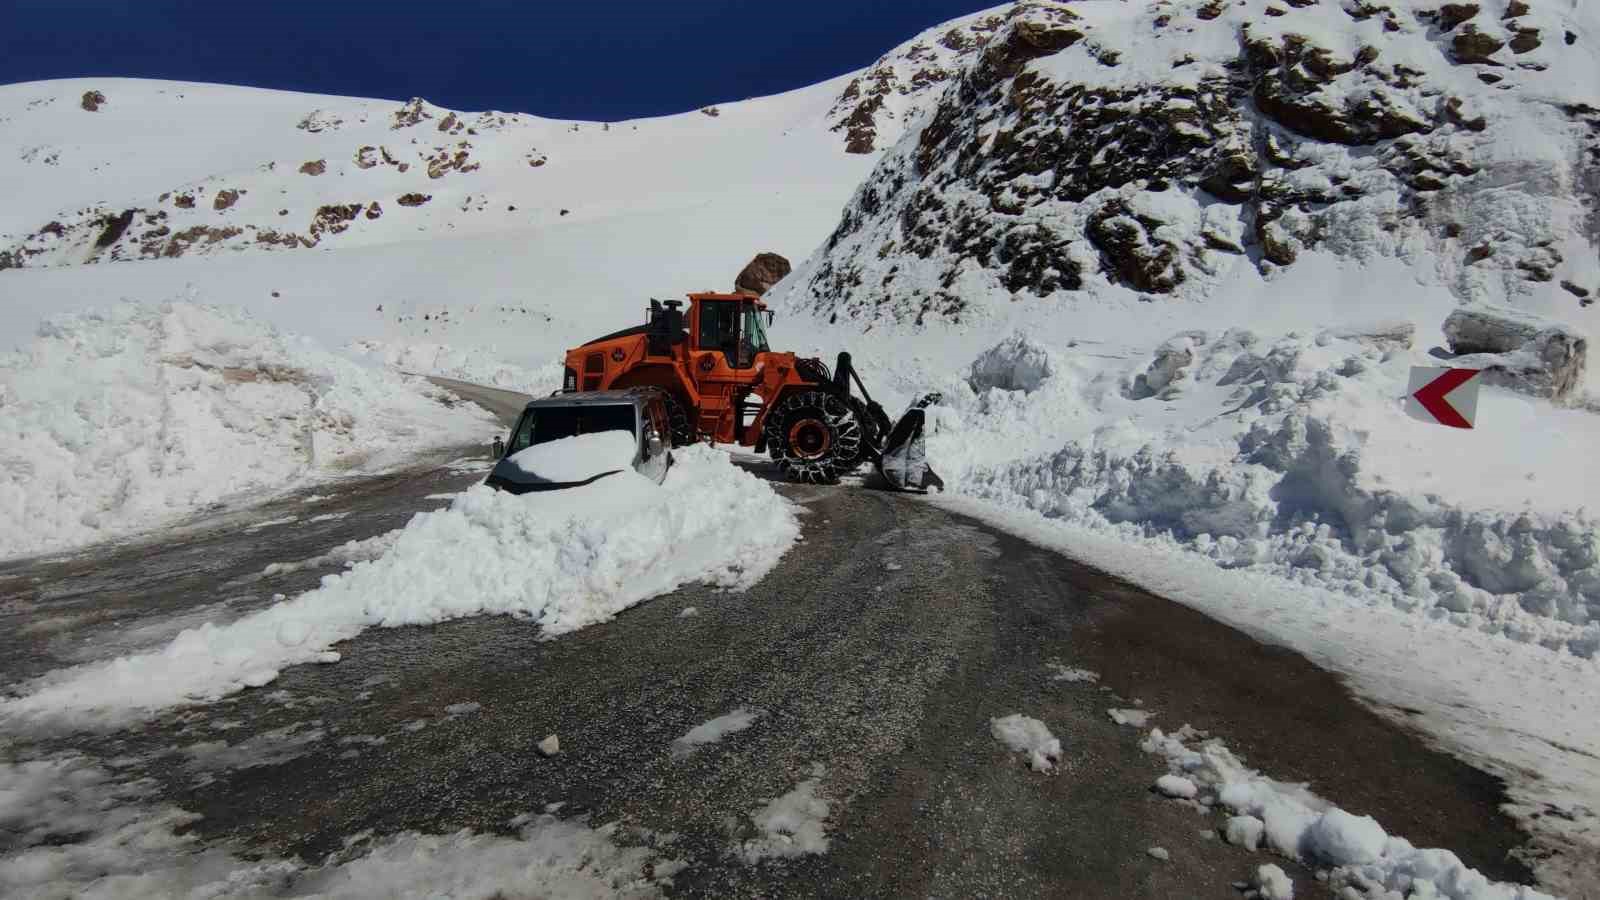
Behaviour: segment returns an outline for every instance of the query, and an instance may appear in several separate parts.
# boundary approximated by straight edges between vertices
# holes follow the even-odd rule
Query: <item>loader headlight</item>
[[[566,367],[564,371],[563,390],[566,392],[575,392],[577,389],[577,373],[572,367]]]

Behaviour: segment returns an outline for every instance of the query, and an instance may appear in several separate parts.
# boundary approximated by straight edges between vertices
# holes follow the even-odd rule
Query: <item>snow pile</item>
[[[1261,571],[1557,648],[1590,658],[1600,649],[1600,537],[1590,509],[1600,508],[1600,494],[1562,474],[1585,471],[1584,448],[1600,439],[1600,418],[1486,386],[1480,401],[1483,428],[1464,433],[1410,420],[1401,407],[1410,367],[1430,362],[1424,353],[1393,347],[1382,329],[1295,331],[1274,337],[1241,327],[1219,333],[1187,330],[1143,357],[1108,367],[1089,357],[1057,358],[1055,372],[1026,392],[990,388],[977,392],[951,381],[928,450],[952,490],[1137,538],[1160,537],[1203,555],[1220,566]],[[1019,342],[1009,338],[973,363],[974,376]]]
[[[324,576],[321,587],[221,627],[209,624],[186,630],[161,650],[56,672],[26,686],[24,695],[0,701],[0,718],[85,716],[116,721],[187,702],[207,700],[272,681],[281,669],[294,664],[338,661],[333,646],[375,626],[425,625],[468,616],[498,614],[522,617],[551,637],[606,620],[635,604],[696,579],[735,589],[751,586],[768,572],[800,535],[795,512],[767,483],[731,465],[726,455],[702,446],[679,449],[676,463],[661,486],[629,470],[581,488],[516,496],[478,486],[461,495],[447,509],[416,514],[381,558],[356,563],[348,572]]]
[[[1027,758],[1029,767],[1035,772],[1053,773],[1063,756],[1062,745],[1043,722],[1015,712],[1007,716],[991,719],[990,726],[991,735],[1013,752],[1024,754]]]
[[[508,457],[507,461],[521,471],[546,481],[560,483],[580,481],[602,473],[613,472],[629,468],[638,449],[636,437],[631,431],[614,430],[573,436],[531,446]]]
[[[1172,797],[1198,797],[1201,803],[1231,812],[1226,831],[1229,841],[1251,849],[1264,837],[1266,846],[1275,852],[1328,870],[1328,881],[1336,890],[1348,886],[1355,897],[1385,897],[1390,890],[1404,896],[1424,896],[1463,900],[1548,900],[1549,895],[1524,886],[1491,882],[1447,850],[1416,848],[1403,838],[1388,835],[1374,818],[1352,814],[1313,794],[1306,785],[1281,783],[1244,766],[1222,742],[1186,726],[1171,736],[1154,728],[1141,746],[1147,752],[1164,755],[1172,771],[1162,781],[1182,782],[1194,791],[1163,791]]]
[[[767,858],[789,858],[826,853],[830,845],[824,827],[830,808],[830,802],[817,794],[825,768],[817,763],[812,770],[812,778],[802,781],[791,791],[769,802],[752,816],[752,821],[761,836],[745,841],[740,848],[740,854],[747,864],[755,864]]]
[[[705,745],[719,742],[727,735],[741,732],[749,728],[765,714],[764,710],[740,707],[731,712],[702,723],[672,742],[672,754],[676,757],[688,756]]]
[[[307,341],[285,335],[237,310],[171,301],[156,307],[125,305],[47,320],[29,345],[0,359],[0,557],[39,553],[85,544],[145,527],[245,491],[282,488],[316,474],[397,462],[424,448],[474,440],[491,420],[475,407],[452,406],[431,386],[321,350]]]
[[[278,895],[289,886],[295,896],[332,898],[524,895],[587,897],[656,897],[684,865],[645,848],[618,846],[619,829],[615,824],[595,828],[546,816],[522,816],[512,822],[516,837],[459,832],[442,836],[407,832],[383,838],[354,840],[316,869],[290,859],[249,859],[223,848],[202,846],[195,835],[178,833],[200,817],[154,801],[151,783],[120,784],[105,768],[79,756],[0,765],[0,831],[9,836],[0,859],[0,894],[10,898],[80,897],[89,900],[152,900],[174,897],[246,898]]]

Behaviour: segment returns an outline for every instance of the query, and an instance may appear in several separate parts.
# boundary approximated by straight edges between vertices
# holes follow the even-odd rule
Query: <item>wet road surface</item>
[[[359,832],[507,832],[508,819],[558,803],[557,816],[671,836],[671,857],[688,862],[670,891],[680,896],[1238,897],[1231,885],[1265,862],[1281,864],[1297,881],[1298,897],[1325,894],[1306,868],[1205,837],[1223,821],[1150,793],[1165,762],[1138,749],[1143,730],[1113,724],[1106,709],[1141,705],[1167,731],[1187,723],[1220,736],[1251,765],[1281,780],[1309,782],[1317,793],[1421,845],[1448,847],[1493,878],[1524,880],[1528,873],[1507,855],[1525,839],[1499,811],[1499,785],[1358,704],[1332,675],[1187,609],[916,498],[849,487],[778,486],[803,509],[804,539],[756,589],[736,594],[694,585],[639,605],[609,622],[546,641],[526,622],[490,616],[436,626],[370,630],[341,646],[342,663],[290,668],[269,686],[113,733],[8,735],[3,752],[11,759],[68,751],[127,762],[119,777],[154,779],[164,801],[203,816],[189,827],[203,842],[318,862]],[[312,558],[345,541],[385,533],[483,476],[466,448],[403,473],[324,486],[143,544],[101,549],[69,560],[0,565],[0,690],[59,666],[161,645],[182,627],[230,618],[314,586],[336,563],[266,576],[267,564]],[[735,851],[754,834],[751,811],[813,778],[828,804],[828,853],[748,864]],[[989,735],[989,719],[1016,712],[1044,720],[1067,749],[1058,775],[1035,774]],[[760,712],[751,727],[686,755],[672,743],[699,724],[739,709]],[[185,748],[223,740],[240,759],[197,775]],[[1099,683],[1051,681],[1053,662],[1100,673]],[[452,386],[504,414],[521,400]],[[547,759],[535,745],[557,733],[563,751]],[[1170,851],[1167,862],[1146,855],[1152,845]]]

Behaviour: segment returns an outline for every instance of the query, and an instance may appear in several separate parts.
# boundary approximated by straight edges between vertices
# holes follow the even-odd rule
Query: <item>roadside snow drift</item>
[[[172,301],[151,307],[128,304],[46,320],[29,345],[0,359],[0,558],[54,551],[124,534],[244,491],[279,488],[316,473],[397,462],[427,447],[469,442],[484,436],[492,420],[477,407],[445,405],[446,395],[426,383],[331,353],[306,340],[284,334],[236,309]]]
[[[72,716],[113,724],[183,703],[208,700],[272,681],[285,666],[340,659],[333,646],[375,626],[425,625],[481,614],[514,615],[554,637],[606,619],[639,602],[694,580],[743,589],[763,578],[800,535],[795,511],[763,481],[733,466],[725,454],[698,445],[675,451],[676,462],[661,486],[630,470],[580,488],[516,496],[477,486],[463,494],[447,509],[416,515],[381,558],[356,563],[348,572],[324,577],[321,587],[222,627],[209,624],[185,631],[162,650],[54,673],[31,685],[25,695],[0,702],[0,718]]]
[[[1306,785],[1278,782],[1246,767],[1222,742],[1187,726],[1170,735],[1154,728],[1141,746],[1147,752],[1164,756],[1174,774],[1162,776],[1162,782],[1187,786],[1183,791],[1162,790],[1167,796],[1186,800],[1199,796],[1204,806],[1222,809],[1231,814],[1224,831],[1228,841],[1255,851],[1263,839],[1270,850],[1325,870],[1328,883],[1342,897],[1430,897],[1445,900],[1550,900],[1551,895],[1526,886],[1492,882],[1447,850],[1417,848],[1404,838],[1389,835],[1373,817],[1354,815],[1313,794]],[[1281,885],[1287,882],[1280,871],[1272,880]]]

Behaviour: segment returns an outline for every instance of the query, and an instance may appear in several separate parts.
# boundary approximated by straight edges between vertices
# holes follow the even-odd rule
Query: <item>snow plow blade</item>
[[[877,470],[891,486],[900,491],[925,491],[931,488],[943,489],[944,483],[927,463],[925,442],[926,406],[939,400],[939,394],[930,394],[914,405],[891,430],[877,459]]]

